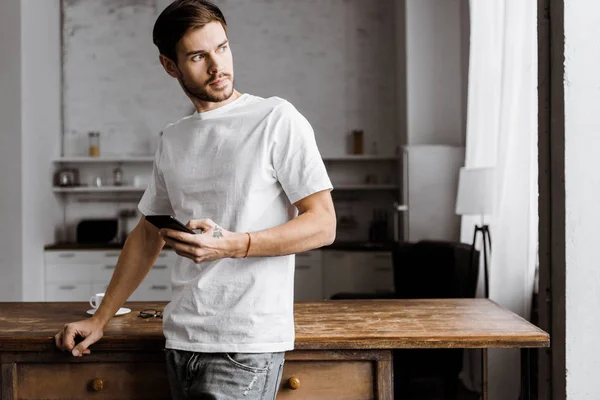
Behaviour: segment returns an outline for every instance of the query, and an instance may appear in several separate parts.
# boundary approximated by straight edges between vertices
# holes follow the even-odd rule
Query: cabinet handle
[[[165,265],[156,265],[152,268],[159,269],[167,269],[167,266]]]
[[[151,290],[167,290],[167,286],[165,285],[152,285],[151,288]]]
[[[76,287],[72,285],[65,285],[63,286],[59,286],[59,289],[64,290],[74,290]]]
[[[158,257],[163,258],[167,256],[167,254],[163,253],[159,253]]]
[[[58,256],[61,258],[72,258],[76,255],[73,253],[63,253]]]
[[[116,265],[106,265],[105,268],[106,269],[114,270],[116,267]]]
[[[108,253],[104,255],[106,256],[104,257],[110,258],[119,257],[119,254],[117,253]]]
[[[307,270],[305,269],[310,269],[310,266],[308,265],[296,265],[295,268],[298,269]]]
[[[103,390],[104,386],[103,380],[100,378],[96,378],[92,381],[91,386],[92,390],[96,392]]]
[[[296,376],[292,376],[292,377],[288,379],[288,387],[292,390],[298,390],[300,387],[300,380]]]

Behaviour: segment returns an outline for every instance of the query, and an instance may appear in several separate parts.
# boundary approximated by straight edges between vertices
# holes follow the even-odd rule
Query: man
[[[91,353],[89,346],[101,339],[104,326],[144,279],[165,243],[171,246],[179,256],[172,274],[173,295],[163,314],[167,368],[173,398],[248,399],[274,399],[281,379],[285,351],[293,349],[294,339],[293,303],[294,254],[332,243],[335,237],[336,219],[330,192],[332,188],[317,147],[311,125],[289,102],[276,97],[265,99],[235,91],[232,55],[227,36],[227,26],[221,11],[212,3],[202,0],[178,0],[167,7],[156,20],[152,37],[159,50],[160,61],[166,72],[178,81],[198,112],[165,127],[154,161],[153,177],[138,206],[144,216],[128,237],[103,301],[93,317],[68,324],[55,337],[57,347],[79,357]],[[167,229],[159,230],[145,220],[145,215],[171,214],[199,233],[194,235]],[[75,345],[76,334],[85,339]]]

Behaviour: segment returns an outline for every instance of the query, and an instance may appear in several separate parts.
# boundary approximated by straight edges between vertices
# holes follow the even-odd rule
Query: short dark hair
[[[220,22],[227,33],[227,24],[222,12],[215,4],[207,0],[176,0],[164,9],[157,19],[153,29],[153,42],[158,48],[160,53],[177,63],[177,56],[176,47],[181,38],[189,31],[195,29],[204,27],[207,24],[214,21]]]

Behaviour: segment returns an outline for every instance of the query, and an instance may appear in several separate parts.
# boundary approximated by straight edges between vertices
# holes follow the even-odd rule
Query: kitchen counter
[[[456,299],[452,300],[403,300],[331,301],[295,303],[296,342],[294,351],[288,352],[278,399],[392,399],[392,349],[415,348],[466,348],[515,347],[524,348],[549,346],[549,338],[546,333],[509,311],[486,299]],[[166,303],[126,303],[133,312],[112,319],[105,329],[103,340],[91,346],[92,354],[79,359],[55,348],[53,336],[67,323],[88,317],[85,311],[90,307],[85,303],[0,303],[0,358],[2,365],[2,377],[0,391],[3,400],[21,398],[91,398],[101,390],[107,399],[170,398],[164,368],[162,321],[154,318],[145,319],[137,318],[139,311],[146,308],[164,308]]]

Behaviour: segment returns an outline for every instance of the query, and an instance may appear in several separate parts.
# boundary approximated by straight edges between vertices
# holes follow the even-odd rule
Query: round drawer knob
[[[102,379],[101,378],[97,378],[93,380],[91,384],[92,389],[97,392],[103,390],[104,386],[104,383]]]
[[[292,390],[296,390],[300,388],[300,381],[298,377],[292,376],[288,381],[288,387]]]

